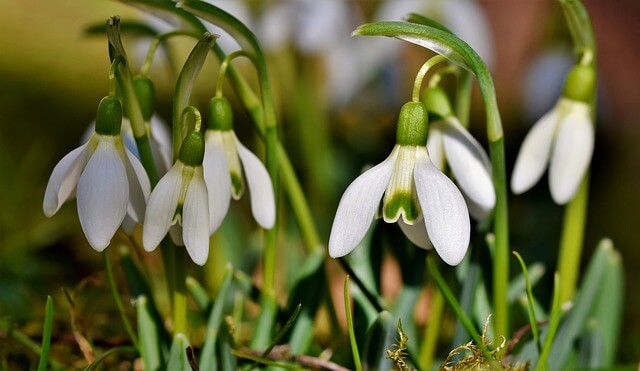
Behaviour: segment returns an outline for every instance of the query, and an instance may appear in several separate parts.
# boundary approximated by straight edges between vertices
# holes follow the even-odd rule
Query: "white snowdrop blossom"
[[[549,184],[552,198],[558,204],[565,204],[574,198],[581,181],[587,172],[594,151],[595,129],[591,114],[590,102],[594,93],[595,74],[591,67],[577,66],[569,73],[563,95],[552,109],[535,124],[525,138],[516,160],[511,182],[512,191],[516,194],[523,193],[535,185],[542,176],[549,162]]]
[[[457,183],[465,197],[470,214],[477,220],[484,220],[495,206],[496,200],[495,190],[492,179],[492,166],[488,156],[480,144],[462,125],[454,114],[445,92],[441,88],[431,87],[424,93],[424,100],[430,115],[439,118],[429,124],[427,146],[430,158],[433,163],[438,169],[443,170],[448,162]]]
[[[422,248],[434,248],[446,264],[458,265],[466,253],[470,237],[470,223],[468,210],[462,195],[454,183],[441,172],[430,160],[426,147],[427,114],[425,106],[417,101],[403,105],[398,122],[398,132],[397,143],[387,159],[362,174],[347,188],[340,201],[333,224],[329,241],[329,255],[335,258],[348,254],[360,243],[380,209],[381,204],[382,217],[386,223],[397,222],[410,241]]]
[[[275,203],[273,187],[268,172],[257,156],[240,143],[232,128],[233,122],[231,106],[225,98],[212,98],[210,105],[211,111],[209,128],[205,133],[204,178],[210,193],[209,203],[210,219],[210,228],[212,232],[218,229],[228,210],[231,198],[238,200],[243,194],[246,180],[250,193],[252,214],[259,225],[266,229],[272,228],[275,222]]]
[[[204,265],[208,257],[210,232],[209,225],[208,192],[204,180],[202,165],[204,146],[204,140],[202,134],[198,132],[191,132],[182,143],[179,158],[173,166],[160,180],[150,195],[143,226],[143,246],[146,251],[153,251],[169,231],[173,242],[177,245],[184,245],[191,259],[198,265]]]
[[[97,251],[103,251],[109,244],[127,214],[134,222],[141,222],[145,212],[146,201],[150,192],[150,183],[143,166],[133,153],[125,147],[120,131],[122,112],[119,100],[108,97],[102,100],[98,109],[96,129],[88,141],[65,156],[55,167],[49,180],[44,196],[43,209],[46,216],[50,217],[55,214],[66,200],[76,197],[80,223],[90,245]]]

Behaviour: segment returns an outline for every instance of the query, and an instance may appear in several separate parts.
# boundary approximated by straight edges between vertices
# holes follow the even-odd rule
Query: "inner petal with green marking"
[[[233,199],[238,200],[242,196],[245,187],[243,175],[239,157],[237,153],[236,138],[232,130],[221,131],[222,137],[222,141],[227,160],[228,167],[231,179],[232,191],[232,195]]]
[[[396,222],[402,216],[404,222],[410,225],[414,224],[420,217],[421,211],[416,194],[413,176],[413,171],[416,159],[417,146],[406,146],[398,145],[395,150],[399,151],[394,167],[393,173],[383,199],[382,214],[384,221],[390,223]]]

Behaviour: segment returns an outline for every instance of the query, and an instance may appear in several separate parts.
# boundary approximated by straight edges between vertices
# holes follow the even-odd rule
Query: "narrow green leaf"
[[[615,361],[620,335],[624,296],[624,268],[622,264],[620,254],[616,251],[612,251],[609,256],[604,277],[601,282],[597,300],[594,306],[592,315],[596,333],[600,341],[601,349],[599,352],[601,355],[600,363],[596,364],[595,367],[603,368],[612,367]]]
[[[158,32],[152,27],[148,24],[144,22],[138,21],[121,21],[121,31],[128,35],[135,36],[142,36],[153,37],[157,36]],[[99,36],[103,37],[105,32],[105,26],[103,21],[98,23],[92,24],[85,28],[86,35]]]
[[[42,342],[41,353],[37,371],[45,371],[47,366],[49,356],[51,341],[51,337],[53,317],[53,302],[51,296],[47,296],[44,325],[42,338]]]
[[[604,239],[599,243],[586,271],[582,283],[573,303],[571,311],[560,328],[549,355],[549,367],[552,369],[559,369],[563,367],[575,341],[579,337],[588,316],[597,300],[599,291],[599,287],[605,276],[606,268],[614,251],[612,242],[608,239]]]
[[[92,371],[98,366],[108,357],[114,354],[121,353],[128,353],[126,352],[134,353],[136,352],[136,348],[132,346],[121,346],[115,347],[110,349],[102,354],[98,357],[88,366],[83,370],[88,371]]]
[[[169,358],[166,370],[185,371],[192,371],[187,354],[187,349],[190,345],[188,340],[184,334],[179,333],[174,336],[173,343],[171,347]]]
[[[464,258],[462,263],[456,269],[456,275],[459,281],[463,279],[460,296],[460,303],[462,310],[466,313],[474,313],[476,295],[482,274],[482,269],[477,259],[472,256],[477,254],[478,248],[472,250],[472,254],[468,254],[468,256]],[[470,336],[462,324],[459,318],[457,318],[455,332],[451,343],[453,348],[458,346],[467,342]],[[441,293],[437,292],[441,299]],[[465,269],[461,269],[463,264]]]
[[[189,276],[186,280],[187,289],[188,289],[197,306],[206,314],[211,308],[212,302],[211,298],[207,292],[201,284],[193,277]]]
[[[349,290],[349,274],[345,277],[343,289],[344,299],[345,311],[347,322],[349,337],[354,364],[357,371],[362,371],[362,366],[359,354],[357,340],[355,334],[353,323],[353,319],[351,311],[350,299]]]
[[[138,323],[138,328],[140,341],[139,348],[141,356],[146,370],[154,371],[163,369],[163,360],[158,327],[149,309],[147,298],[144,296],[139,296],[136,300]]]
[[[207,30],[197,18],[182,9],[176,8],[175,3],[171,0],[120,0],[121,2],[132,6],[161,19],[177,28],[193,32],[196,37],[200,37]]]
[[[187,133],[182,125],[182,116],[184,109],[188,106],[193,87],[209,52],[215,43],[217,37],[206,32],[194,47],[187,59],[177,79],[174,91],[173,104],[172,126],[173,130],[173,154],[174,160],[177,159],[182,141]]]
[[[302,308],[292,329],[289,339],[291,346],[290,354],[306,354],[313,340],[313,335],[314,319],[321,302],[322,295],[317,289],[322,287],[325,281],[324,266],[325,252],[322,250],[316,250],[309,255],[300,269],[299,274],[291,291],[288,308],[292,308],[297,303],[302,303]]]
[[[285,335],[293,324],[297,317],[300,311],[301,305],[300,303],[294,311],[292,315],[285,324],[282,329],[278,332],[269,345],[263,352],[259,358],[267,358],[269,354]],[[250,369],[253,369],[258,364],[254,364]]]
[[[204,342],[201,350],[200,361],[199,363],[202,370],[213,370],[217,369],[218,362],[216,352],[216,347],[220,326],[223,320],[225,306],[225,302],[229,295],[232,287],[233,269],[229,266],[212,307],[205,332]]]
[[[523,276],[525,283],[526,292],[528,300],[528,309],[529,321],[531,326],[531,330],[539,352],[541,351],[542,347],[540,341],[538,323],[534,309],[534,301],[531,284],[529,280],[529,276],[528,271],[523,259],[518,252],[514,251],[513,253],[519,262],[521,266],[523,272]]]

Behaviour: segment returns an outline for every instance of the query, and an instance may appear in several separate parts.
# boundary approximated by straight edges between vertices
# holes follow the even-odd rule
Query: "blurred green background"
[[[102,269],[101,258],[86,242],[78,223],[74,201],[68,204],[51,220],[42,215],[42,199],[48,178],[57,161],[79,144],[79,138],[93,118],[100,99],[108,92],[107,72],[109,67],[105,36],[86,36],[85,29],[118,13],[124,20],[141,19],[140,11],[112,1],[42,0],[0,1],[0,316],[22,324],[40,323],[47,293],[60,297],[60,287],[74,288],[81,280]],[[328,91],[327,76],[331,75],[320,51],[307,52],[292,42],[268,51],[272,82],[278,99],[282,135],[310,200],[325,242],[340,195],[364,165],[381,161],[393,146],[395,118],[402,103],[408,100],[413,77],[428,55],[423,49],[402,44],[396,51],[398,57],[386,62],[365,78],[355,93],[336,103],[337,92]],[[640,126],[638,120],[640,73],[640,4],[637,0],[585,1],[593,21],[599,48],[598,61],[600,80],[596,146],[593,163],[588,222],[583,261],[587,261],[599,238],[610,237],[623,256],[626,281],[625,310],[619,360],[630,363],[640,359],[640,291],[640,245],[637,234],[640,226]],[[570,59],[569,39],[559,7],[553,0],[491,0],[478,2],[488,24],[493,48],[492,66],[506,135],[507,168],[510,172],[522,139],[532,124],[555,101],[563,80],[545,79],[545,71],[567,70]],[[543,261],[549,273],[555,265],[563,208],[552,203],[545,178],[531,191],[510,199],[511,243],[529,263]],[[158,94],[157,112],[166,119],[171,117],[172,67],[157,61],[152,71]],[[213,95],[217,66],[212,57],[199,80],[195,101],[204,113],[205,102]],[[346,2],[359,16],[353,16],[344,38],[362,21],[371,20],[381,4],[377,1]],[[475,93],[470,130],[486,145],[479,95]],[[195,41],[182,38],[170,42],[176,65],[180,65]],[[254,147],[244,114],[237,112],[243,139]],[[264,10],[265,3],[250,2],[248,8],[255,18]],[[248,207],[244,202],[234,218],[243,221]],[[64,302],[58,301],[57,315],[66,318]],[[252,79],[253,72],[240,62],[239,66]],[[551,288],[550,273],[542,287]],[[125,40],[133,51],[133,40]]]

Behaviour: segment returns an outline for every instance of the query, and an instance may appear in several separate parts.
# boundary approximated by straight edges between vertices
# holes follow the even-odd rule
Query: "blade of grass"
[[[555,334],[557,330],[559,322],[561,309],[560,292],[560,278],[558,273],[555,273],[554,278],[553,305],[552,306],[551,315],[548,326],[548,330],[544,345],[541,352],[536,366],[536,370],[546,370],[550,368],[547,364],[547,359],[551,351],[552,346],[554,343]]]
[[[94,360],[91,364],[84,369],[84,371],[92,371],[98,366],[108,357],[114,354],[127,352],[136,353],[136,348],[132,346],[126,346],[121,346],[112,348],[105,352]]]
[[[541,352],[542,348],[539,335],[539,329],[537,323],[536,315],[534,309],[534,300],[531,285],[527,268],[522,258],[518,252],[514,251],[512,252],[519,262],[521,266],[525,283],[526,292],[528,300],[528,312],[531,329],[535,342],[539,352]]]
[[[109,256],[106,250],[102,253],[104,262],[106,274],[113,297],[117,308],[123,322],[126,330],[131,340],[135,347],[139,346],[138,345],[138,339],[126,313],[120,297],[114,277],[112,268]]]
[[[354,329],[352,316],[350,303],[349,288],[349,275],[346,275],[343,288],[344,294],[345,310],[347,322],[349,337],[354,364],[356,371],[362,371],[362,366],[358,350],[357,342]]]
[[[40,358],[37,370],[40,371],[45,371],[48,361],[50,349],[51,342],[51,338],[53,315],[53,302],[51,296],[47,296],[45,312],[44,330],[43,331],[41,351]]]

